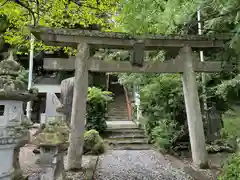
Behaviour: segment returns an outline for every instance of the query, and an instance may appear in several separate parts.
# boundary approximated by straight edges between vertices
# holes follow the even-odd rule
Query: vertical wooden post
[[[191,48],[189,47],[185,47],[181,49],[180,54],[184,64],[184,72],[182,76],[183,89],[184,93],[185,104],[187,116],[189,132],[191,147],[193,162],[195,165],[201,168],[207,168],[208,166],[207,156],[206,149],[204,132],[201,112],[198,94],[197,84],[196,77],[195,73],[193,69],[193,62],[194,64]]]
[[[82,164],[82,157],[84,138],[85,123],[86,115],[86,106],[88,90],[88,70],[87,63],[89,56],[89,45],[85,43],[80,43],[78,46],[75,65],[75,74],[74,83],[73,102],[72,106],[71,125],[71,130],[69,139],[70,143],[68,150],[67,167],[68,170],[75,169],[80,169]]]

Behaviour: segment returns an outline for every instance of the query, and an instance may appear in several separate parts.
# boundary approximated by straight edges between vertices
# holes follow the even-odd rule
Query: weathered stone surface
[[[130,62],[126,61],[118,61],[107,59],[109,60],[100,60],[100,59],[92,57],[88,59],[88,67],[89,71],[94,72],[122,72],[145,73],[179,73],[183,72],[183,61],[180,60],[179,57],[174,58],[163,62],[143,62],[142,67],[131,66],[133,65]],[[67,59],[61,58],[45,58],[44,61],[44,69],[49,70],[67,70],[65,71],[74,70],[75,68],[75,57],[72,57]],[[226,71],[232,71],[232,67],[230,64],[225,68],[222,64],[221,62],[213,61],[204,62],[200,62],[199,58],[194,59],[194,67],[193,67],[195,72],[219,72],[223,70]],[[240,65],[238,68],[240,69]]]
[[[35,89],[30,90],[32,91],[27,91],[27,83],[25,80],[24,73],[26,73],[25,69],[17,62],[13,59],[13,55],[10,51],[10,55],[7,59],[0,62],[0,97],[1,99],[5,99],[20,100],[27,101],[31,99],[34,99],[37,94],[37,90]]]
[[[182,48],[180,52],[179,53],[180,57],[184,60],[184,72],[182,75],[182,80],[184,96],[187,118],[191,148],[192,156],[194,164],[198,166],[203,168],[208,166],[207,153],[205,147],[205,139],[201,111],[200,107],[198,91],[197,86],[196,75],[193,68],[194,61],[193,60],[194,58],[191,47],[185,46],[187,47]]]
[[[74,84],[73,97],[72,108],[71,121],[70,125],[71,127],[71,131],[69,137],[68,159],[68,163],[67,168],[68,170],[81,168],[82,155],[84,140],[84,135],[86,119],[86,105],[88,94],[88,67],[87,63],[90,53],[89,49],[89,45],[85,43],[82,43],[78,45],[78,50],[76,57],[77,57],[75,73]]]
[[[90,47],[97,48],[124,49],[132,50],[134,44],[139,43],[143,43],[146,50],[155,50],[161,48],[180,48],[186,46],[197,48],[209,48],[224,47],[226,41],[230,40],[229,36],[216,37],[206,36],[194,36],[164,35],[138,35],[134,36],[124,33],[103,32],[97,31],[91,31],[75,29],[63,29],[40,27],[30,27],[31,31],[37,39],[43,40],[46,44],[50,45],[63,46],[68,46],[76,48],[79,42],[86,42],[92,45]]]
[[[88,37],[86,36],[93,37],[105,37],[110,38],[129,39],[139,39],[139,41],[143,40],[144,38],[147,39],[153,39],[157,40],[164,39],[193,40],[214,40],[218,39],[223,40],[229,40],[231,36],[225,35],[227,34],[217,36],[213,36],[205,35],[206,36],[191,35],[185,36],[187,35],[162,35],[164,34],[156,35],[152,34],[144,35],[138,35],[134,36],[126,33],[112,32],[103,32],[94,30],[90,31],[88,30],[74,29],[70,29],[50,28],[42,27],[40,26],[36,27],[30,26],[30,30],[35,34],[37,34],[43,32],[50,34],[63,35],[79,36]]]
[[[27,89],[27,84],[24,78],[24,75],[26,72],[22,66],[14,60],[12,52],[11,51],[8,58],[0,62],[0,98],[1,100],[0,105],[3,107],[0,122],[0,145],[1,167],[3,166],[6,168],[0,168],[0,176],[4,179],[11,179],[11,175],[14,179],[22,177],[22,173],[20,168],[19,159],[19,155],[20,147],[24,146],[29,140],[29,133],[28,129],[29,121],[24,117],[23,110],[23,101],[27,101],[35,97],[36,94],[30,93]]]
[[[41,168],[41,171],[40,176],[41,180],[61,180],[65,179],[64,162],[63,163],[64,151],[67,149],[68,145],[68,141],[69,129],[65,122],[62,120],[60,120],[57,118],[50,120],[47,123],[45,128],[33,139],[33,143],[34,143],[40,147],[40,155],[39,164]]]
[[[33,143],[37,145],[55,145],[64,144],[68,144],[69,128],[63,120],[60,120],[56,118],[48,121],[45,128],[43,129],[41,133],[40,133],[33,139]]]
[[[61,83],[61,94],[60,101],[62,104],[62,106],[57,109],[58,111],[63,113],[64,114],[65,114],[67,122],[70,123],[71,119],[72,106],[73,98],[74,81],[74,77],[72,77],[70,78],[64,79]]]
[[[49,92],[48,92],[46,97],[46,101],[45,116],[47,122],[49,120],[47,119],[56,118],[54,117],[59,117],[59,119],[64,119],[65,121],[65,115],[63,113],[59,112],[59,107],[63,106],[62,105],[60,101],[56,95],[55,93]]]
[[[215,140],[220,139],[220,134],[221,130],[223,127],[223,123],[222,116],[221,112],[217,110],[215,105],[211,106],[206,113],[206,122],[205,126],[206,130],[206,139],[208,143],[214,142]]]

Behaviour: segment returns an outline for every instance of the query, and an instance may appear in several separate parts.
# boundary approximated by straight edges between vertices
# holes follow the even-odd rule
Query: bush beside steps
[[[99,134],[99,132],[93,129],[92,130],[86,131],[84,134],[84,142],[83,153],[87,155],[98,155],[104,153],[106,148],[105,149],[105,145],[103,140]]]

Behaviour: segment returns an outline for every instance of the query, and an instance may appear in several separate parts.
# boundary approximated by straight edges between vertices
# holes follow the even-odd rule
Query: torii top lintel
[[[37,39],[41,40],[48,45],[63,46],[77,47],[77,44],[81,42],[86,42],[90,45],[94,47],[100,48],[121,49],[132,49],[134,45],[139,43],[144,44],[145,50],[150,50],[170,48],[180,48],[184,46],[189,46],[193,48],[211,48],[224,47],[225,43],[230,40],[230,36],[214,36],[196,35],[192,36],[168,35],[149,35],[133,36],[126,33],[107,32],[83,30],[79,29],[64,29],[56,28],[36,27],[30,26],[31,31]]]

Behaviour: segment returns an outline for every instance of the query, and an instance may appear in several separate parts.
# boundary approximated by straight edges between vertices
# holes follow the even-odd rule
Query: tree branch
[[[223,14],[214,13],[210,15],[210,18],[209,16],[202,20],[204,21],[217,18],[226,16],[231,14],[238,13],[236,12],[240,11],[240,6],[238,7],[237,8],[227,12]]]
[[[9,0],[7,0],[0,6],[4,6]]]
[[[195,19],[190,21],[184,25],[181,29],[182,30],[187,29],[191,29],[191,27],[193,27],[197,25],[197,23],[204,23],[206,21],[214,19],[221,17],[227,16],[231,14],[238,13],[236,12],[240,11],[240,7],[238,7],[234,9],[225,13],[221,14],[218,13],[220,12],[214,13],[213,13],[205,17],[204,17],[199,21],[200,20],[195,20]]]
[[[231,30],[223,30],[209,29],[205,29],[203,30],[207,32],[211,31],[215,32],[222,33],[234,34],[239,33],[237,31],[233,31],[229,32]]]
[[[34,26],[36,26],[36,21],[37,23],[34,12],[26,5],[23,3],[19,1],[21,0],[9,0],[15,2],[16,3],[29,11],[32,16],[34,22]]]
[[[90,6],[91,5],[86,5],[77,0],[69,0],[69,1],[74,3],[80,7],[87,7],[88,8],[97,10],[102,12],[102,10],[96,7]],[[97,4],[99,4],[98,0],[97,0]]]
[[[208,17],[203,17],[201,21],[195,20],[189,22],[190,24],[195,25],[200,22],[202,22],[214,19],[221,17],[228,16],[228,15],[236,13],[240,11],[240,7],[237,7],[237,8],[222,14],[217,13],[213,13],[207,16]]]
[[[39,21],[40,17],[40,5],[39,0],[36,0],[36,9],[37,13],[36,11],[37,17],[37,22],[36,23]]]

